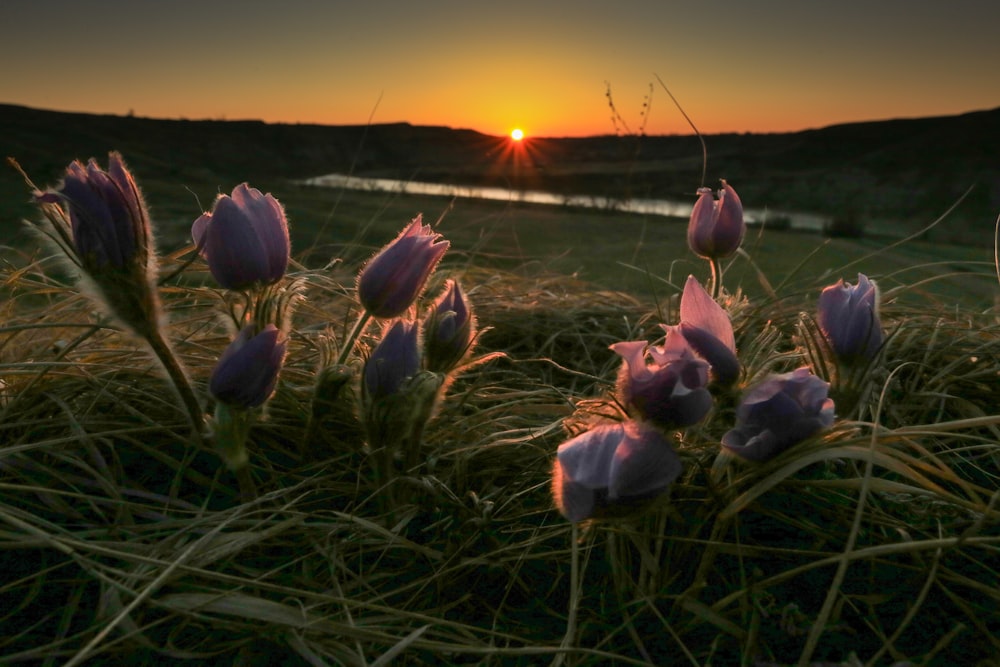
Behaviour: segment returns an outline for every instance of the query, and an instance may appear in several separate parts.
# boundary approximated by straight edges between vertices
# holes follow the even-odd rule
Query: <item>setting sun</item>
[[[510,134],[511,138],[515,141],[521,141],[524,137],[524,132],[519,128],[514,128]]]

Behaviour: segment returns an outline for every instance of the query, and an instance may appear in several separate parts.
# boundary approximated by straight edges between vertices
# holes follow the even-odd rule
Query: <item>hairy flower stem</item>
[[[361,336],[372,317],[371,313],[365,309],[361,314],[341,347],[336,364],[345,364],[358,338]]]
[[[249,465],[245,465],[238,468],[233,471],[236,476],[239,487],[241,501],[244,503],[252,502],[258,498],[257,488],[252,476]]]
[[[711,269],[711,296],[717,301],[721,293],[722,281],[722,271],[721,262],[716,258],[711,258],[709,261]]]
[[[200,403],[192,387],[186,371],[177,358],[171,345],[158,327],[151,327],[149,331],[142,333],[154,354],[161,363],[186,410],[192,428],[195,444],[201,447],[204,443],[204,414]]]

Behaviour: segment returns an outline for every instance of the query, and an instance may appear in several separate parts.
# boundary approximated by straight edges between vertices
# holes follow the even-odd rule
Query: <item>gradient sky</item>
[[[270,122],[353,124],[397,122],[469,128],[497,136],[521,126],[529,136],[577,136],[615,132],[605,94],[609,83],[618,112],[633,131],[642,125],[643,102],[658,73],[702,132],[784,132],[854,121],[961,113],[1000,106],[1000,3],[995,0],[838,0],[733,0],[726,2],[675,0],[478,1],[284,0],[280,2],[191,0],[3,0],[0,13],[0,101],[50,109],[170,118],[260,119]],[[663,89],[655,84],[646,131],[654,135],[691,132]]]

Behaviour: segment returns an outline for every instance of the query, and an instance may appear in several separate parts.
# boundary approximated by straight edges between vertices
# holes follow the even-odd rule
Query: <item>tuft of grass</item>
[[[676,293],[690,267],[635,271],[650,291],[616,291],[607,276],[631,271],[606,259],[594,281],[485,242],[445,268],[460,276],[483,327],[480,350],[504,355],[459,376],[427,431],[423,463],[398,479],[408,502],[384,512],[368,451],[332,420],[302,446],[323,336],[343,336],[357,315],[351,311],[354,271],[377,244],[358,231],[343,262],[295,270],[307,286],[277,393],[251,435],[251,468],[260,496],[241,503],[238,484],[213,455],[192,444],[186,418],[148,355],[95,318],[87,301],[50,271],[49,259],[28,255],[4,266],[0,346],[0,654],[4,662],[72,665],[206,663],[346,665],[427,664],[528,665],[759,664],[998,664],[1000,628],[1000,322],[994,309],[942,300],[935,288],[974,283],[980,291],[993,266],[965,265],[952,273],[906,264],[907,254],[875,255],[827,273],[811,271],[812,256],[772,272],[767,253],[788,252],[769,236],[726,268],[727,300],[746,374],[741,386],[717,397],[715,414],[675,442],[686,471],[659,504],[636,518],[572,528],[552,507],[549,489],[554,450],[570,433],[620,414],[609,392],[617,366],[608,344],[654,336],[659,322],[676,322]],[[760,466],[742,463],[719,451],[741,390],[759,377],[823,360],[813,315],[819,288],[862,267],[876,265],[886,296],[881,312],[889,337],[877,364],[863,371],[866,391],[839,396],[836,426]],[[220,295],[201,284],[179,250],[162,270],[171,335],[200,395],[228,336],[216,313]],[[453,244],[460,246],[462,224],[450,219]],[[817,251],[848,247],[837,239]]]

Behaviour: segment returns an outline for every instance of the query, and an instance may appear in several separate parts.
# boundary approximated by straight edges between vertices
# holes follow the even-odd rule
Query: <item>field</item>
[[[101,316],[44,245],[28,238],[6,254],[0,348],[0,661],[13,664],[608,665],[1000,665],[1000,315],[991,220],[985,220],[982,245],[962,247],[888,238],[837,239],[751,227],[739,255],[725,261],[721,302],[732,321],[742,373],[735,387],[713,387],[715,406],[707,420],[669,435],[685,470],[665,494],[640,512],[572,525],[553,506],[551,475],[558,445],[596,425],[626,419],[613,393],[621,360],[607,348],[614,342],[663,338],[658,324],[678,322],[678,297],[689,273],[708,283],[709,265],[688,251],[685,222],[600,211],[305,188],[277,180],[250,184],[277,196],[289,215],[293,261],[282,284],[289,350],[275,393],[249,430],[249,483],[220,463],[209,434],[193,437],[189,414],[141,336],[128,335],[116,318]],[[450,375],[426,429],[395,460],[367,436],[357,409],[358,370],[379,343],[379,327],[368,327],[352,349],[347,340],[360,311],[354,290],[360,266],[420,212],[451,244],[414,315],[421,317],[447,278],[459,279],[478,318],[477,364]],[[170,324],[164,328],[200,402],[210,413],[209,376],[234,331],[225,318],[250,302],[215,285],[190,245],[190,223],[211,204],[219,185],[142,181],[158,227],[160,295]],[[805,365],[833,383],[838,420],[769,461],[755,465],[725,454],[718,442],[732,426],[741,393],[766,376]],[[873,362],[847,373],[819,343],[815,306],[822,288],[862,272],[879,282],[885,344]],[[339,353],[347,375],[322,374]]]

